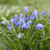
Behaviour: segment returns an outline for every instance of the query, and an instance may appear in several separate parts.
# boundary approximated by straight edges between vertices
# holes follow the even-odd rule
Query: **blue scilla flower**
[[[23,14],[20,14],[19,18],[23,16]]]
[[[34,20],[34,16],[32,14],[30,18],[30,19]]]
[[[29,8],[28,10],[29,7],[24,7],[25,12],[28,13],[29,12]]]
[[[25,37],[24,38],[25,40]]]
[[[18,17],[16,13],[15,18],[15,20],[18,20]]]
[[[3,21],[2,20],[1,24],[5,25],[5,22]]]
[[[50,15],[49,18],[50,20]]]
[[[44,16],[46,15],[46,11],[44,10],[42,13],[43,17]]]
[[[41,16],[41,13],[38,14]]]
[[[21,16],[19,16],[19,21],[20,19],[24,20],[25,19]]]
[[[42,30],[44,26],[45,28],[45,26],[39,23],[37,24],[37,28],[35,28],[40,30],[41,27]]]
[[[39,42],[39,40],[35,41],[38,42]]]
[[[27,23],[31,24],[33,22],[30,20],[28,20]]]
[[[30,28],[29,24],[28,23],[24,23],[21,27],[22,28],[26,28],[24,29]]]
[[[20,27],[22,24],[22,20],[18,20],[20,21],[18,22]]]
[[[19,23],[15,21],[15,25],[18,26],[19,26]]]
[[[43,39],[43,36],[41,36],[41,39]]]
[[[34,17],[37,19],[38,17],[37,16],[38,12],[39,11],[35,10],[33,12]]]
[[[11,25],[9,23],[8,28],[10,30],[12,30],[13,29]]]
[[[38,12],[39,11],[35,10],[33,12],[34,16],[37,16]]]
[[[50,15],[49,17],[49,22],[50,20]]]
[[[24,18],[22,17],[20,18],[18,24],[19,22],[19,26],[20,26],[25,23]]]
[[[19,40],[21,38],[21,34],[19,32],[18,36]]]
[[[29,17],[26,13],[25,15],[25,19],[26,21],[29,20]]]
[[[12,22],[10,23],[12,23],[16,20],[14,19],[9,20]]]

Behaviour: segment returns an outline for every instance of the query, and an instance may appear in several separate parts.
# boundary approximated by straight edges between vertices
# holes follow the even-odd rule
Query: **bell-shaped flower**
[[[35,10],[33,12],[34,16],[37,16],[38,12],[39,11]]]
[[[41,16],[41,13],[39,13],[39,16]]]
[[[31,24],[33,22],[30,20],[28,20],[27,23]]]
[[[14,29],[13,28],[9,23],[8,28],[10,30]]]
[[[39,42],[39,40],[35,41],[38,42]]]
[[[18,17],[16,13],[15,18],[15,20],[18,20]]]
[[[45,26],[39,23],[37,24],[37,28],[35,28],[40,30],[41,27],[42,30],[44,26],[45,28]]]
[[[18,37],[19,40],[21,38],[21,34],[19,32]]]
[[[25,19],[26,21],[29,20],[29,17],[26,13],[25,15]]]
[[[44,10],[42,13],[43,17],[44,16],[46,15],[46,11]]]
[[[19,26],[19,23],[15,21],[15,25],[18,26]]]
[[[30,19],[34,20],[34,16],[32,14],[30,18]]]
[[[5,25],[5,22],[3,21],[2,20],[1,24]]]
[[[41,36],[41,39],[43,39],[43,36]]]
[[[25,28],[26,29],[30,28],[30,25],[28,23],[24,23],[21,27],[21,28]]]
[[[11,23],[15,22],[15,19],[11,19],[11,21],[10,19]]]
[[[25,12],[28,13],[29,12],[29,8],[28,10],[29,7],[24,7]]]

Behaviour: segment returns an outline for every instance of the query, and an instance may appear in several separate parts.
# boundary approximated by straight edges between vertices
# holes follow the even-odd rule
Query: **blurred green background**
[[[46,10],[50,9],[50,0],[0,0],[0,5],[8,5],[10,7],[14,5],[18,6],[23,8],[24,6],[28,6],[32,8],[33,10],[35,8],[39,10]]]

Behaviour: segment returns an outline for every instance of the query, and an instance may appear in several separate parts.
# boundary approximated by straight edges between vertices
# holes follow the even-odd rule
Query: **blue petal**
[[[9,23],[8,28],[10,30],[12,30],[13,29],[11,25]]]
[[[18,17],[16,13],[15,18],[15,20],[18,20]]]
[[[5,25],[5,22],[3,21],[2,20],[1,24]]]
[[[28,7],[24,7],[25,12],[28,13],[29,11]]]
[[[46,15],[46,11],[44,10],[42,14],[44,17]]]
[[[32,19],[33,21],[34,17],[32,14],[30,18],[31,19]]]
[[[21,34],[19,32],[18,37],[19,38],[21,38]]]
[[[41,39],[43,39],[43,36],[41,36]]]

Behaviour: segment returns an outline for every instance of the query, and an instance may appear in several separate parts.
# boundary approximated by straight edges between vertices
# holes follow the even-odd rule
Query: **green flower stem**
[[[28,42],[29,44],[33,38],[35,34],[35,31]]]
[[[22,41],[23,40],[19,39],[19,44],[20,50],[23,50]]]

